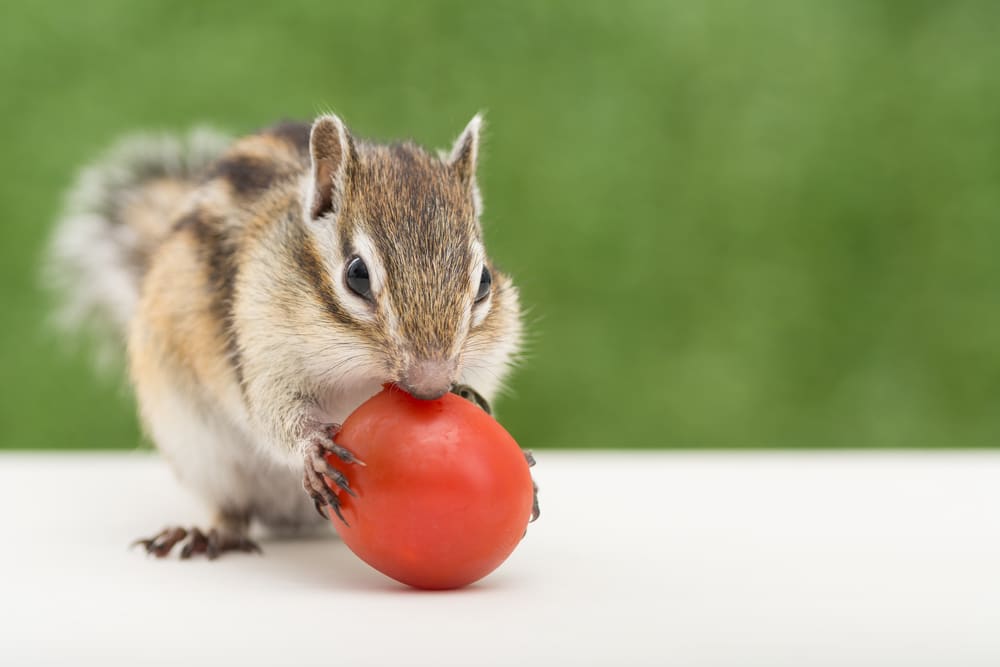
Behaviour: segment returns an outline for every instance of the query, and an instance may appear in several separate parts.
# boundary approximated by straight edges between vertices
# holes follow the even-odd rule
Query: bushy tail
[[[137,135],[125,138],[95,162],[81,170],[67,200],[63,215],[55,229],[44,264],[43,281],[57,296],[56,323],[62,330],[89,333],[95,337],[100,362],[112,361],[122,349],[129,323],[138,303],[140,284],[152,252],[170,230],[177,209],[210,165],[229,145],[228,137],[206,129],[196,129],[185,136]]]

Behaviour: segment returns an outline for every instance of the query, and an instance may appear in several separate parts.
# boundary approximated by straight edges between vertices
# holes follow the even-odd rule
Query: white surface
[[[0,664],[343,665],[728,665],[748,666],[877,665],[998,666],[1000,656],[1000,453],[710,453],[540,453],[535,471],[541,490],[542,516],[507,563],[477,586],[455,592],[429,593],[409,590],[371,570],[335,540],[264,542],[265,556],[232,555],[215,562],[152,559],[125,547],[133,538],[154,532],[168,522],[198,523],[204,515],[178,487],[159,458],[148,455],[0,455]]]

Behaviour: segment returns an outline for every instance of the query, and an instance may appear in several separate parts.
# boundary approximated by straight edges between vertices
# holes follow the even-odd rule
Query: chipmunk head
[[[418,398],[439,398],[461,379],[487,395],[494,390],[516,346],[519,333],[517,294],[508,277],[496,270],[486,255],[479,219],[482,204],[475,177],[482,119],[474,116],[448,153],[436,156],[411,143],[380,145],[357,142],[337,116],[325,115],[314,121],[310,138],[311,173],[304,201],[304,213],[321,246],[330,275],[337,314],[356,341],[353,368],[380,382],[396,382]]]

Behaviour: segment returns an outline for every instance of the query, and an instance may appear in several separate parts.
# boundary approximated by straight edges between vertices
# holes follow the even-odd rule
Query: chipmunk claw
[[[329,441],[324,441],[324,449],[328,452],[333,454],[346,463],[355,464],[364,467],[368,464],[359,459],[349,450],[337,444],[334,440],[340,429],[340,425],[334,424],[329,424],[324,427],[324,431]]]
[[[144,548],[147,554],[153,555],[158,558],[162,558],[167,556],[176,544],[185,539],[188,535],[188,531],[180,526],[171,526],[148,538],[140,538],[131,543],[130,547],[141,546]]]
[[[189,529],[171,525],[152,537],[135,540],[130,546],[142,546],[148,554],[161,558],[168,556],[177,544],[183,543],[179,556],[186,561],[193,556],[204,554],[208,559],[214,560],[227,551],[240,551],[246,553],[261,553],[261,547],[241,533],[233,533],[213,528],[206,533],[196,527]]]
[[[352,496],[356,496],[345,475],[330,464],[326,454],[332,454],[344,462],[363,466],[366,464],[347,449],[335,443],[334,438],[339,430],[339,425],[324,425],[321,431],[304,447],[304,474],[303,487],[313,500],[315,508],[320,515],[328,519],[329,515],[325,508],[329,507],[344,524],[348,525],[341,512],[341,504],[337,495],[330,487],[327,480],[331,481],[337,487]]]
[[[529,522],[533,522],[538,519],[540,515],[540,511],[538,499],[538,486],[532,477],[533,493],[532,515]],[[522,450],[529,468],[535,466],[536,462],[532,452],[528,450]]]
[[[340,509],[340,501],[336,494],[330,489],[324,478],[323,474],[307,467],[305,471],[303,486],[312,499],[317,512],[325,519],[330,519],[326,507],[332,508],[335,515],[346,524]]]
[[[329,520],[329,515],[326,511],[324,501],[323,501],[312,496],[314,502],[314,506],[318,514],[325,519]]]

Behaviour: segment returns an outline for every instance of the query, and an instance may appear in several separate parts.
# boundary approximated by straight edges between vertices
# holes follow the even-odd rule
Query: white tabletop
[[[0,463],[0,664],[329,665],[727,665],[739,666],[888,665],[996,666],[1000,655],[1000,452],[940,453],[570,453],[539,451],[536,472],[543,514],[511,558],[487,579],[465,590],[431,593],[410,590],[369,569],[336,540],[263,542],[264,556],[228,555],[217,561],[157,560],[126,548],[130,540],[172,523],[203,523],[204,513],[176,484],[161,460],[150,454],[2,454]]]

